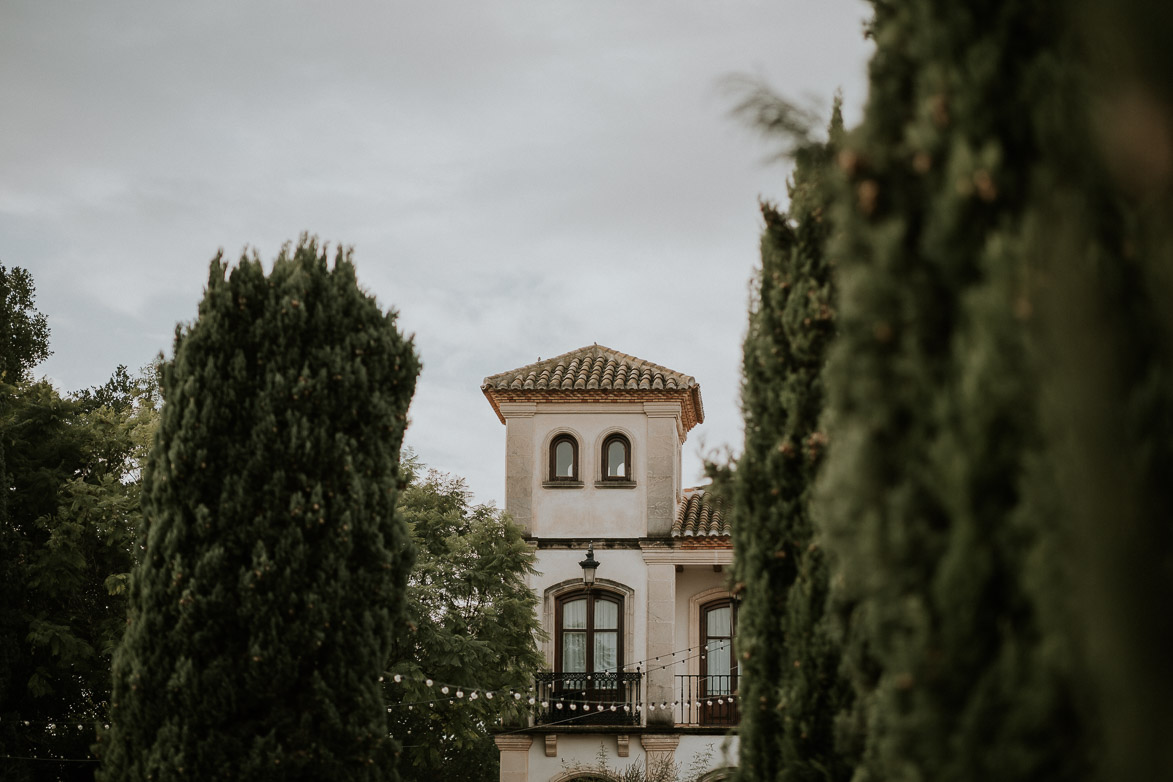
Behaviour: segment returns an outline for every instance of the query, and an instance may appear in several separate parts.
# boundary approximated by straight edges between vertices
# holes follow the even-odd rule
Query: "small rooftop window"
[[[578,466],[578,447],[576,439],[570,435],[563,434],[555,437],[551,444],[550,459],[550,481],[577,481],[579,473]]]
[[[626,437],[620,434],[613,434],[604,439],[602,456],[603,460],[603,480],[628,481],[632,480],[631,475],[630,443]]]

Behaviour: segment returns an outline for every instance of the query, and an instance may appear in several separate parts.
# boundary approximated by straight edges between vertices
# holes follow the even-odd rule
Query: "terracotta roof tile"
[[[702,488],[686,489],[677,509],[676,517],[671,530],[672,537],[728,537],[731,533],[731,527],[723,512],[723,502],[721,498]]]
[[[482,390],[497,410],[497,396],[509,397],[509,392],[540,392],[544,395],[554,392],[594,391],[599,392],[665,392],[667,398],[680,398],[686,409],[687,428],[704,421],[704,416],[699,384],[693,377],[598,344],[594,344],[525,366],[486,377],[482,384]]]

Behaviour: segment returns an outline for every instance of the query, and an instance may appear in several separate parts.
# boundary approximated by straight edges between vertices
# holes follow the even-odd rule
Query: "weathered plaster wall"
[[[546,538],[612,537],[631,538],[669,534],[681,488],[681,411],[679,403],[648,402],[644,403],[510,403],[500,405],[506,420],[506,508],[531,536]],[[599,486],[602,476],[601,448],[603,440],[614,431],[626,435],[631,443],[631,477],[635,487]],[[549,486],[549,442],[559,433],[571,433],[579,443],[579,486]]]

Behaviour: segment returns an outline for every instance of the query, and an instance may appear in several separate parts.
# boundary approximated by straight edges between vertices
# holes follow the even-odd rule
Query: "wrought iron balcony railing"
[[[739,713],[736,698],[737,675],[676,675],[677,710],[676,719],[678,725],[703,726],[733,726],[739,723]]]
[[[639,725],[640,719],[642,672],[550,673],[536,674],[537,704],[534,722],[539,725]]]

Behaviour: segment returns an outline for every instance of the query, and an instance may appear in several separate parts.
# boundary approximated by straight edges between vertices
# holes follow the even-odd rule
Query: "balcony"
[[[552,673],[536,674],[537,702],[535,717],[535,725],[640,725],[642,672]]]
[[[684,726],[710,727],[735,726],[739,721],[739,713],[736,701],[737,675],[676,675],[676,698],[677,704],[676,724]]]

